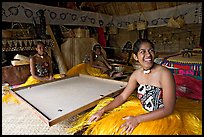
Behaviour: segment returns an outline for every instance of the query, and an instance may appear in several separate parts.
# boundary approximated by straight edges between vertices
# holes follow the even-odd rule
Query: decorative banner
[[[96,27],[105,26],[112,20],[112,16],[108,16],[108,15],[91,12],[74,10],[65,8],[54,7],[50,6],[46,6],[38,4],[29,3],[25,2],[3,2],[2,5],[2,21],[11,22],[31,23],[35,20],[39,25],[39,12],[40,10],[44,10],[45,18],[46,16],[46,23],[56,25],[54,24],[63,25],[70,25],[89,26]]]
[[[140,13],[138,13],[122,16],[113,17],[113,25],[119,28],[127,28],[127,25],[131,23],[136,23],[140,21],[148,21],[148,27],[154,27],[165,26],[170,18],[171,17],[178,18],[179,16],[183,16],[186,24],[197,23],[202,23],[202,5],[201,1],[200,3],[192,3],[180,5],[176,7],[167,8],[158,10]]]
[[[58,25],[74,25],[83,26],[100,27],[104,27],[115,26],[119,28],[123,28],[127,29],[127,25],[131,23],[136,23],[140,21],[144,20],[148,21],[148,27],[155,27],[162,26],[166,25],[170,17],[178,18],[179,16],[183,16],[186,24],[195,23],[202,23],[202,2],[185,4],[174,7],[156,10],[142,13],[138,13],[122,16],[113,16],[92,12],[77,10],[70,9],[57,7],[47,6],[44,5],[25,2],[2,2],[2,21],[11,22],[31,23],[35,20],[39,24],[39,10],[45,10],[46,22],[47,24]]]
[[[36,39],[34,40],[2,40],[2,51],[18,51],[31,50],[35,50],[36,47],[34,46],[36,45],[38,41],[42,41],[46,46],[45,48],[47,49],[48,48],[52,48],[54,45],[54,43],[52,39],[43,40],[41,39]]]

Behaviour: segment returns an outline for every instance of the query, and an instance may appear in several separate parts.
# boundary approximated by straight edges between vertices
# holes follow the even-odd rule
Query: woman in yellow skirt
[[[180,97],[176,99],[176,87],[174,77],[171,72],[167,68],[160,65],[154,63],[155,54],[154,47],[152,42],[146,39],[140,39],[135,42],[133,49],[134,55],[134,59],[137,59],[141,63],[141,68],[133,72],[124,91],[114,99],[115,98],[105,98],[99,102],[99,104],[92,110],[81,116],[78,120],[74,122],[72,127],[68,129],[68,132],[73,134],[96,135],[121,135],[125,134],[138,135],[184,135],[188,134],[197,135],[202,135],[202,108],[201,106],[202,102]],[[133,96],[135,91],[137,89],[136,96]]]
[[[25,86],[26,86],[38,83],[44,81],[48,81],[59,78],[63,77],[66,75],[58,74],[53,75],[52,66],[51,58],[50,57],[45,51],[45,46],[43,42],[39,41],[36,48],[37,54],[30,58],[30,65],[31,75],[24,84],[21,84],[20,87]]]
[[[109,78],[113,77],[114,78],[123,76],[121,72],[117,72],[113,70],[112,66],[108,63],[104,54],[102,51],[102,47],[97,43],[98,44],[94,44],[92,50],[89,55],[84,59],[87,60],[83,63],[77,65],[73,67],[67,72],[67,76],[73,76],[77,74],[85,74],[93,76],[105,78]]]
[[[36,48],[37,54],[36,54],[30,58],[30,63],[31,75],[27,80],[26,82],[16,87],[22,87],[31,85],[36,84],[43,81],[47,81],[60,78],[66,76],[62,74],[57,74],[53,75],[52,69],[52,65],[50,56],[45,52],[45,46],[43,42],[39,41],[36,46]],[[11,94],[9,92],[3,96],[2,101],[7,103],[12,101],[13,102],[15,102],[19,103],[15,97]],[[13,101],[11,100],[15,100]]]

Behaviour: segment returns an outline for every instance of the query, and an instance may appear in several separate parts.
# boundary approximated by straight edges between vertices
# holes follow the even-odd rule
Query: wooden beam
[[[67,67],[66,66],[63,58],[58,45],[54,35],[51,28],[49,24],[48,23],[46,27],[49,34],[50,34],[51,38],[54,42],[54,46],[53,46],[52,50],[54,54],[54,56],[58,64],[58,66],[60,74],[66,74],[67,70]]]

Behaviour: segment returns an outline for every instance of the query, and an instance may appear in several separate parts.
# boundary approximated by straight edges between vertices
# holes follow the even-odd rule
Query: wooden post
[[[47,24],[47,31],[50,35],[52,40],[54,41],[54,46],[52,48],[53,54],[54,52],[54,56],[56,60],[56,61],[58,64],[58,66],[60,74],[66,74],[67,70],[67,68],[65,64],[64,60],[61,53],[57,42],[51,28],[49,24]]]

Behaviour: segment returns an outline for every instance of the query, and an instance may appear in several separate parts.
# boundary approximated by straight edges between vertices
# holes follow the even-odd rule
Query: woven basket
[[[118,28],[114,26],[113,26],[109,28],[109,34],[118,34]]]
[[[127,28],[128,26],[128,31],[132,31],[136,29],[137,27],[138,26],[134,23],[132,23],[128,24]]]
[[[167,26],[173,28],[179,28],[179,24],[177,23],[173,17],[171,17],[168,21]]]
[[[183,18],[179,17],[176,19],[177,24],[178,22],[179,28],[180,28],[184,26],[185,24],[185,20]]]
[[[147,21],[143,21],[145,22],[138,22],[137,25],[137,30],[143,30],[147,29]]]
[[[172,16],[168,21],[167,26],[169,27],[176,28],[180,28],[184,26],[185,24],[185,20],[183,18],[179,17],[175,20]]]

